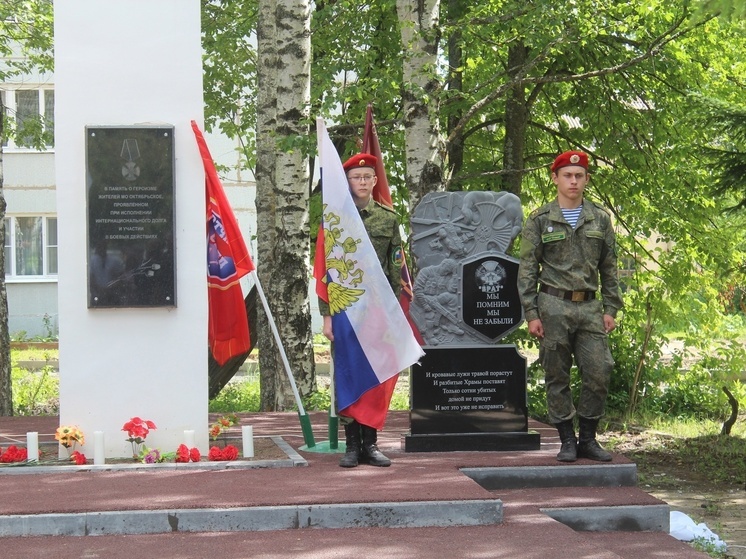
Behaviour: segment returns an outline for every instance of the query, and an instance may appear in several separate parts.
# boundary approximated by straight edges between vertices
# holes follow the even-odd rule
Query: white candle
[[[195,430],[184,430],[184,443],[190,450],[195,447]]]
[[[254,456],[253,426],[242,426],[242,439],[243,455],[246,459]]]
[[[27,462],[37,462],[39,458],[38,432],[27,432],[26,439],[27,437]]]
[[[105,454],[104,431],[94,431],[94,465],[103,465],[105,462]]]

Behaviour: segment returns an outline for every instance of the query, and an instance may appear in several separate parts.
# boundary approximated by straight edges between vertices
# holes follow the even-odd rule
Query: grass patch
[[[722,424],[714,421],[681,420],[660,418],[623,425],[612,423],[599,437],[607,448],[630,458],[637,464],[641,483],[655,489],[686,489],[691,487],[708,488],[714,490],[743,489],[746,485],[746,416],[741,415],[729,435],[720,435]]]
[[[58,350],[23,349],[25,350],[11,350],[11,376],[13,407],[15,415],[55,415],[59,413],[59,377],[49,363],[58,359]],[[32,371],[19,366],[18,363],[27,361],[34,361],[41,365]]]

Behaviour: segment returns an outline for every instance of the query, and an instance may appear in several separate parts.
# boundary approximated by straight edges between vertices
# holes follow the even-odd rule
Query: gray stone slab
[[[216,532],[277,530],[307,528],[474,526],[502,523],[502,502],[497,499],[456,501],[395,502],[236,508],[115,511],[59,514],[17,515],[0,516],[0,537],[61,535],[70,536],[101,535],[152,534],[175,532]]]
[[[411,528],[424,527],[471,526],[501,524],[503,513],[501,500],[484,500],[407,502],[397,502],[344,505],[338,504],[313,506],[311,512],[311,526],[321,528],[374,527],[406,527]]]
[[[670,529],[670,507],[666,505],[627,505],[623,506],[578,507],[568,508],[541,508],[541,512],[577,531],[595,531],[599,532],[616,531],[647,531],[668,533]]]
[[[600,465],[536,466],[463,468],[460,471],[488,490],[536,488],[549,487],[612,487],[637,486],[637,468],[635,464],[604,464]]]
[[[57,536],[84,535],[86,523],[85,514],[44,514],[42,515],[8,515],[0,517],[0,537],[8,537],[42,535]]]

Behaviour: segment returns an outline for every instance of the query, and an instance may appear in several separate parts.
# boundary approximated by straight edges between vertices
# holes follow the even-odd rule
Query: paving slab
[[[505,557],[568,559],[707,558],[703,554],[659,531],[593,533],[577,531],[541,510],[604,507],[660,507],[666,504],[636,487],[559,487],[489,490],[461,471],[465,468],[529,468],[563,466],[554,459],[559,446],[555,429],[531,421],[529,428],[541,433],[541,447],[538,451],[404,453],[401,438],[408,430],[408,413],[392,412],[378,444],[394,462],[388,469],[364,465],[349,470],[338,466],[339,454],[300,451],[304,443],[297,413],[240,414],[240,425],[253,425],[255,436],[279,436],[307,462],[307,467],[230,470],[183,470],[91,471],[51,474],[0,476],[3,515],[68,514],[71,518],[84,515],[122,512],[156,514],[163,510],[232,512],[259,507],[280,510],[314,506],[360,511],[382,503],[399,503],[405,508],[434,502],[446,519],[469,502],[502,502],[501,522],[480,526],[378,527],[337,528],[308,526],[282,530],[228,531],[219,524],[204,531],[132,535],[2,537],[0,543],[3,557],[75,557],[116,559],[144,554],[162,557],[259,557],[331,558],[370,555],[389,558],[460,557],[466,558]],[[32,430],[51,436],[58,425],[57,418],[0,418],[0,447]],[[326,439],[326,413],[310,413],[316,440]],[[634,464],[623,456],[614,455],[611,465]],[[597,465],[586,459],[572,465],[580,468]],[[615,537],[636,543],[617,546]]]

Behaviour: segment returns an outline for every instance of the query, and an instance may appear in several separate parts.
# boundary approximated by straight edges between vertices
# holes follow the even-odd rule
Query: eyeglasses
[[[362,181],[368,182],[372,181],[375,177],[375,175],[371,174],[367,174],[365,175],[357,175],[349,176],[348,179],[349,180],[353,182],[364,182]]]

